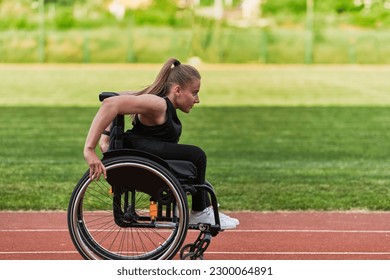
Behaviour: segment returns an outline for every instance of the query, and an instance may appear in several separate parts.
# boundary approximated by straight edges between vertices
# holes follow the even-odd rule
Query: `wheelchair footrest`
[[[199,223],[197,228],[201,231],[200,232],[197,238],[194,243],[191,243],[184,246],[182,248],[180,251],[180,259],[183,260],[203,260],[203,255],[204,253],[207,249],[211,241],[212,236],[210,231],[211,225],[209,224]]]

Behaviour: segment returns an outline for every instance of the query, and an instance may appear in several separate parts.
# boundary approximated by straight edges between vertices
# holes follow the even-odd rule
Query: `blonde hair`
[[[181,64],[181,62],[175,58],[169,58],[165,63],[158,74],[155,80],[152,84],[147,87],[143,89],[138,91],[126,92],[126,93],[134,95],[150,94],[154,94],[163,97],[168,93],[170,89],[173,84],[177,84],[181,87],[185,88],[192,82],[196,79],[202,79],[197,69],[190,65],[185,64]]]

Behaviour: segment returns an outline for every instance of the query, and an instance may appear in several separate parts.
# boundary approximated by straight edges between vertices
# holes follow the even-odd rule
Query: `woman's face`
[[[200,102],[198,94],[199,94],[201,83],[199,79],[196,79],[190,83],[186,88],[180,87],[179,86],[176,101],[177,108],[186,113],[189,113],[194,105]]]

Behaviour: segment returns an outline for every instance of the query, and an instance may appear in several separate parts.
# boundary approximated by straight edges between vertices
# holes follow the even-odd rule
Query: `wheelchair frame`
[[[68,227],[71,238],[79,253],[86,259],[173,259],[180,249],[180,259],[202,259],[213,237],[221,231],[217,199],[211,184],[207,182],[203,185],[194,184],[196,168],[191,162],[164,160],[152,154],[137,150],[123,148],[124,116],[119,114],[114,120],[111,128],[109,149],[103,156],[102,161],[107,170],[107,180],[89,180],[89,169],[84,174],[74,189],[68,205]],[[215,224],[189,224],[189,212],[187,200],[187,196],[195,194],[199,188],[207,191],[210,196],[215,218]],[[200,230],[199,235],[194,242],[183,246],[188,230]],[[99,95],[100,101],[118,94],[111,92],[104,92]]]

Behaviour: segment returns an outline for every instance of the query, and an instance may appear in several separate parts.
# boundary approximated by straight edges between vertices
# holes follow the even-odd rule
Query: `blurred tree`
[[[160,0],[152,2],[154,3],[147,9],[142,9],[129,12],[134,16],[135,24],[148,25],[164,25],[175,26],[179,24],[177,19],[176,14],[178,10],[177,4],[175,0]]]
[[[271,15],[287,13],[294,14],[298,15],[303,14],[306,12],[306,0],[287,0],[281,1],[269,0],[264,2],[262,6],[262,11],[266,14]]]
[[[85,3],[85,0],[45,0],[45,3],[52,3],[57,4],[61,6],[72,6],[76,3]]]

